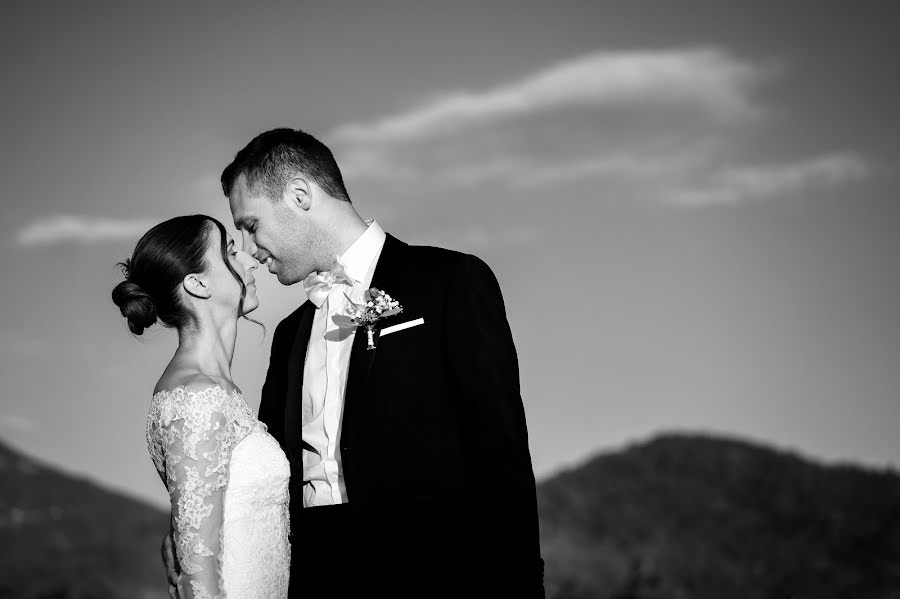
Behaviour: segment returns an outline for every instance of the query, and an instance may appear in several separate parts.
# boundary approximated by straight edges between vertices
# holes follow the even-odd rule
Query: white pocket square
[[[424,318],[419,318],[417,319],[398,324],[383,328],[380,332],[380,336],[382,337],[389,334],[407,329],[413,327],[424,324]]]

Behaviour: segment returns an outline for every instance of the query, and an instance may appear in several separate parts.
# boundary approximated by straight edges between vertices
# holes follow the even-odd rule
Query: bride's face
[[[241,305],[241,286],[235,278],[235,276],[223,260],[221,248],[221,235],[217,227],[213,227],[209,235],[209,244],[206,258],[209,265],[208,277],[212,286],[212,298],[218,298],[221,303],[230,310],[236,311],[238,306],[242,306],[241,314],[247,314],[258,308],[259,304],[253,271],[259,266],[258,262],[248,254],[237,247],[233,238],[226,234],[226,256],[228,260],[228,264],[242,281],[246,291]]]

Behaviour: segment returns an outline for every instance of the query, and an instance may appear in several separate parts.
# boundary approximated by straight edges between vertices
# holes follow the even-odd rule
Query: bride
[[[288,511],[289,465],[280,447],[253,414],[231,376],[231,364],[236,340],[237,320],[259,306],[252,272],[259,263],[236,246],[219,220],[203,215],[175,217],[150,229],[138,242],[131,258],[121,264],[126,278],[113,289],[112,297],[135,336],[158,321],[178,331],[178,347],[156,386],[151,400],[146,433],[151,458],[170,495],[174,539],[181,572],[178,591],[181,598],[283,598],[287,596],[290,558]]]

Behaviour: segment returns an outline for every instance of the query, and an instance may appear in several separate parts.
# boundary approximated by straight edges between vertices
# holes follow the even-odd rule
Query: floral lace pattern
[[[229,479],[229,464],[233,448],[260,424],[237,392],[229,393],[218,385],[197,391],[179,387],[170,391],[161,391],[153,396],[147,423],[147,441],[152,460],[170,495],[176,551],[182,573],[185,596],[191,599],[215,599],[224,597],[221,575],[225,494]]]

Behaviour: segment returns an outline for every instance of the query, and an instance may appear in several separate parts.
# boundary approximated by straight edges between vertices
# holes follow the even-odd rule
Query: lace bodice
[[[278,445],[252,413],[239,392],[228,392],[218,385],[199,390],[178,387],[170,391],[161,391],[153,396],[147,423],[147,441],[152,460],[170,495],[176,552],[182,572],[183,597],[194,599],[224,598],[227,587],[243,583],[252,584],[254,562],[267,553],[278,570],[273,572],[275,589],[270,593],[257,585],[252,596],[277,597],[287,582],[287,566],[282,564],[287,546],[287,483],[289,472],[286,460]],[[246,514],[251,514],[259,526],[248,529],[237,523]],[[252,547],[257,544],[255,556],[240,556],[241,547]],[[227,562],[229,555],[234,565],[229,581]],[[254,540],[241,538],[242,535],[261,535]],[[247,576],[236,572],[249,568]]]

